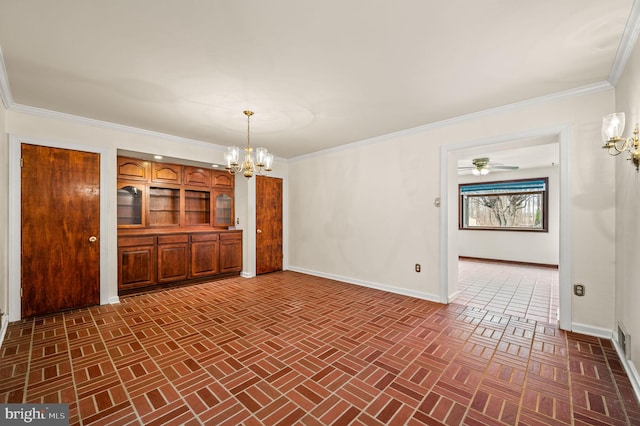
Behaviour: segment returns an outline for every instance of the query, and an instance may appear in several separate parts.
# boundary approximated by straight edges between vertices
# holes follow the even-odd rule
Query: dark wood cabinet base
[[[137,287],[119,289],[118,294],[120,296],[128,296],[142,293],[146,293],[158,291],[162,291],[166,289],[184,286],[195,285],[206,282],[216,281],[236,276],[240,276],[240,272],[232,272],[228,273],[222,273],[209,276],[196,278],[180,281],[157,284],[146,285]]]
[[[176,231],[154,232],[134,230],[120,232],[118,239],[118,259],[119,263],[118,280],[119,295],[134,293],[142,289],[163,288],[171,285],[196,282],[239,274],[242,269],[242,230],[215,230],[180,232]]]

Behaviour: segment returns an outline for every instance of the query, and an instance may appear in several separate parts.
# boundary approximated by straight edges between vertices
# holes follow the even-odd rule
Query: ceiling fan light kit
[[[500,163],[491,163],[489,157],[483,157],[481,158],[477,158],[472,160],[473,166],[467,167],[458,167],[459,171],[471,170],[471,173],[476,176],[484,176],[490,173],[492,169],[499,170],[497,169],[506,170],[515,170],[519,169],[519,166],[506,166]]]

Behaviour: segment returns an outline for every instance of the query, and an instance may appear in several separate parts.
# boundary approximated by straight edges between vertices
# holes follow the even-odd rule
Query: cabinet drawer
[[[155,245],[155,236],[144,236],[142,237],[118,237],[118,247],[127,247],[138,246]]]
[[[191,241],[193,242],[208,241],[218,241],[219,237],[219,233],[204,233],[202,234],[192,234],[191,237]]]
[[[158,236],[158,244],[164,244],[183,243],[187,243],[189,238],[188,234],[180,234],[178,235],[174,235]]]
[[[222,241],[237,240],[241,240],[242,238],[242,233],[238,232],[226,233],[226,232],[220,234],[220,240]]]

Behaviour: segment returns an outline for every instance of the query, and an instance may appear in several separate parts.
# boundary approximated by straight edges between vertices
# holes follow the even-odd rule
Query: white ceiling
[[[132,0],[39,0],[0,0],[0,43],[13,104],[35,107],[222,145],[243,145],[246,140],[246,118],[241,111],[252,108],[252,144],[265,146],[278,157],[288,158],[517,102],[607,81],[632,8],[633,0],[475,0],[318,1],[284,0],[258,1]]]

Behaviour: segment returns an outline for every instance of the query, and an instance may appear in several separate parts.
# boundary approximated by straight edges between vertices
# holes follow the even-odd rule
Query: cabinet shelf
[[[173,227],[177,229],[198,227],[225,228],[234,225],[234,179],[227,172],[210,170],[203,168],[157,162],[147,162],[131,158],[118,157],[118,191],[117,208],[118,226],[122,228],[144,228]]]
[[[145,201],[146,187],[138,182],[132,182],[120,181],[117,190],[117,220],[118,226],[125,227],[144,227],[144,222]]]

